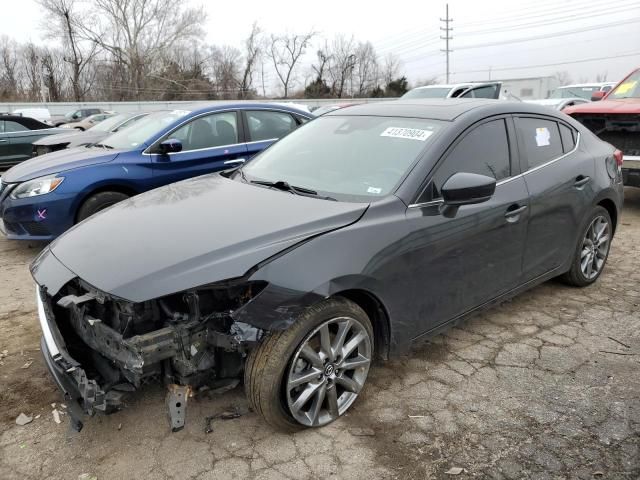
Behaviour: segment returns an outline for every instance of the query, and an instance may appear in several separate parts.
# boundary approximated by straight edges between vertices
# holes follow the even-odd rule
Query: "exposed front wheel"
[[[571,269],[562,277],[566,282],[572,285],[581,287],[586,286],[592,283],[599,277],[603,270],[609,253],[613,233],[612,222],[609,213],[605,208],[597,206],[587,220],[586,225],[583,229],[581,239],[578,243],[573,259]]]
[[[335,420],[345,413],[356,400],[365,383],[373,356],[373,330],[369,319],[363,310],[351,301],[344,299],[329,299],[310,308],[287,330],[271,333],[250,353],[245,369],[245,387],[250,406],[274,427],[286,430],[323,426]]]
[[[100,211],[128,198],[130,197],[122,192],[107,191],[103,192],[100,192],[93,195],[86,199],[78,211],[77,218],[77,223],[82,221]]]

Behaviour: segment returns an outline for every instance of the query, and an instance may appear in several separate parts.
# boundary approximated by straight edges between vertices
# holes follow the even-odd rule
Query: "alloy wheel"
[[[358,321],[349,317],[338,317],[326,321],[311,332],[303,341],[294,354],[288,373],[285,384],[287,405],[292,416],[301,424],[307,426],[322,426],[336,419],[346,411],[356,399],[364,384],[369,370],[372,354],[372,341],[365,327]]]
[[[598,276],[604,265],[609,250],[610,242],[610,230],[609,223],[605,217],[600,215],[595,217],[587,229],[583,241],[580,256],[580,267],[583,275],[589,280]]]

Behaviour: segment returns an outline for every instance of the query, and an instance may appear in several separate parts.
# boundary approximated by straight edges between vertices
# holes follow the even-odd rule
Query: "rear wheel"
[[[78,211],[76,224],[82,221],[100,211],[128,198],[130,197],[122,192],[108,191],[100,192],[93,195],[86,199]]]
[[[611,218],[608,212],[605,208],[597,206],[588,218],[586,223],[583,229],[581,239],[578,243],[573,259],[571,269],[562,277],[566,282],[572,285],[581,287],[589,285],[594,282],[599,277],[603,270],[609,253],[613,231]]]
[[[307,427],[317,427],[325,425],[335,420],[345,413],[356,400],[365,383],[373,355],[373,330],[369,319],[364,311],[351,301],[344,299],[329,299],[309,308],[288,330],[270,333],[250,354],[245,369],[245,387],[250,406],[271,425],[279,429],[291,431]]]

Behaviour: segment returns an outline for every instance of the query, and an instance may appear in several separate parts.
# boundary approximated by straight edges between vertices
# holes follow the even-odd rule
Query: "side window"
[[[518,132],[523,144],[525,154],[528,161],[528,168],[530,169],[545,163],[561,156],[563,152],[558,125],[555,121],[528,117],[522,117],[517,119],[517,124]]]
[[[250,141],[258,141],[274,139],[278,139],[283,137],[292,131],[297,128],[297,124],[293,117],[287,113],[271,111],[247,111],[246,115],[248,126]]]
[[[235,112],[224,112],[201,117],[197,118],[174,131],[165,137],[178,139],[182,142],[184,151],[218,147],[238,143],[237,124],[237,116]]]
[[[440,198],[441,189],[446,180],[454,174],[459,172],[474,173],[493,177],[498,181],[510,176],[510,156],[508,140],[505,122],[502,118],[482,124],[466,134],[447,156],[438,168],[426,193],[426,197],[420,201],[427,201]]]
[[[497,90],[500,85],[494,84],[481,87],[474,88],[460,96],[460,98],[483,98],[492,99],[497,98]]]
[[[560,133],[563,147],[563,152],[567,153],[575,148],[576,140],[575,141],[576,136],[574,131],[569,127],[559,122]]]
[[[4,129],[3,131],[8,133],[11,132],[17,132],[30,130],[28,128],[19,123],[18,122],[5,120],[4,123]]]

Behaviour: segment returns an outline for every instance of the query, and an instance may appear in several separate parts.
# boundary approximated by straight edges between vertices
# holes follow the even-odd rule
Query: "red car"
[[[601,139],[611,144],[623,152],[622,171],[625,185],[640,187],[640,68],[634,71],[608,92],[595,92],[592,98],[594,102],[565,108],[563,112],[571,116],[582,123]]]

